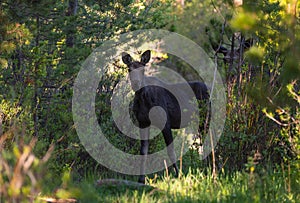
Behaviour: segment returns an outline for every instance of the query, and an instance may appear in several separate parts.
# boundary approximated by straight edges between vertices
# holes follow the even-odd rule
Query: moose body
[[[192,89],[194,97],[198,100],[203,100],[208,101],[209,97],[208,90],[205,84],[201,82],[188,82],[188,85],[183,83],[167,84],[155,77],[148,77],[144,75],[144,68],[150,59],[151,52],[148,50],[143,53],[140,61],[133,61],[131,56],[127,53],[123,53],[122,60],[128,67],[131,86],[135,93],[133,104],[133,112],[140,128],[141,144],[140,155],[147,155],[149,146],[149,126],[152,125],[156,126],[162,129],[162,133],[166,144],[168,147],[167,152],[175,170],[175,176],[178,177],[178,168],[176,162],[176,155],[174,151],[173,138],[171,129],[177,129],[182,128],[188,125],[189,119],[181,119],[191,117],[191,113],[195,112],[194,106],[189,103],[192,99],[187,88]],[[142,160],[139,182],[145,183],[145,164],[146,158]],[[154,115],[150,116],[150,111],[155,107],[159,107],[163,109],[165,115],[161,111],[157,111]],[[161,126],[161,117],[166,116],[166,120],[164,126]],[[176,92],[177,97],[174,96],[174,92]],[[182,111],[181,109],[186,109],[186,111]]]
[[[207,89],[204,83],[198,82],[188,82],[189,87],[184,83],[170,84],[165,83],[157,85],[152,85],[154,80],[159,79],[150,77],[146,77],[145,86],[135,92],[135,95],[133,105],[133,111],[136,118],[138,122],[139,128],[145,128],[150,126],[151,122],[149,116],[149,110],[157,106],[161,107],[167,114],[167,118],[166,125],[168,125],[173,129],[179,129],[188,125],[189,119],[181,119],[183,118],[187,118],[192,112],[196,112],[195,105],[191,105],[190,103],[193,99],[186,89],[190,87],[193,91],[195,95],[197,100],[207,100],[209,96],[207,93]],[[185,100],[179,104],[176,98],[173,94],[176,90],[177,95],[181,96],[181,100]],[[152,80],[148,86],[147,79],[151,79]],[[152,119],[152,125],[155,124],[155,120]],[[180,111],[185,108],[184,112]],[[162,80],[157,82],[162,83]],[[157,115],[157,119],[159,119]]]

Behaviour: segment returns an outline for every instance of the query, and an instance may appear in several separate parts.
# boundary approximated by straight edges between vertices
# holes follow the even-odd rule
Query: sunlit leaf
[[[250,63],[254,64],[258,64],[262,62],[264,55],[264,50],[260,47],[254,46],[250,48],[245,54],[246,58]]]
[[[230,23],[232,27],[233,28],[237,30],[244,31],[248,31],[252,29],[256,26],[258,18],[256,13],[245,12],[241,11],[243,12],[240,12],[232,19]]]

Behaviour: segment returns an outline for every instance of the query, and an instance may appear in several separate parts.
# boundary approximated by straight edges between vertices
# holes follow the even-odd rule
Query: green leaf
[[[245,12],[243,11],[241,12],[240,12],[234,17],[233,18],[230,22],[230,23],[232,27],[233,28],[240,31],[244,31],[245,32],[253,29],[257,23],[257,20],[258,18],[256,13]]]
[[[264,55],[264,49],[260,47],[254,46],[252,47],[245,53],[246,59],[248,59],[250,63],[255,64],[260,64],[262,62]]]

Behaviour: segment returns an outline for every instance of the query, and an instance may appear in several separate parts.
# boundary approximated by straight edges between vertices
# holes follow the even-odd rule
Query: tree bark
[[[38,62],[35,62],[33,73],[34,77],[34,85],[33,83],[34,91],[34,95],[32,109],[33,107],[33,112],[34,130],[34,136],[38,137],[38,89],[37,85],[38,75],[38,70],[39,66]],[[36,17],[37,30],[37,34],[35,40],[36,46],[39,46],[39,38],[40,32],[39,34],[40,24],[40,18],[38,14]]]
[[[70,27],[66,34],[67,35],[66,39],[66,43],[67,47],[73,47],[75,43],[75,36],[76,30],[75,25],[70,23],[70,20],[68,23],[68,27]],[[66,17],[67,16],[71,17],[76,15],[77,14],[78,4],[78,0],[69,0],[69,5],[68,9],[66,13]]]

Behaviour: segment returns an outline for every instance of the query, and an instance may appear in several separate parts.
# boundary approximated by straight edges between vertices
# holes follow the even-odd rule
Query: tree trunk
[[[33,88],[34,86],[34,95],[32,109],[33,107],[33,112],[34,130],[34,136],[38,137],[38,89],[37,85],[38,75],[38,70],[39,66],[38,62],[35,62],[33,73],[34,81]],[[39,44],[39,38],[40,32],[39,34],[40,24],[40,18],[38,14],[36,17],[37,30],[37,34],[35,40],[36,45],[38,48]]]
[[[67,47],[73,47],[75,42],[75,38],[74,36],[76,32],[76,29],[73,23],[72,25],[69,20],[67,27],[69,27],[66,29],[68,29],[66,33],[67,37],[66,38],[66,43]],[[71,17],[76,15],[77,13],[78,4],[78,0],[69,0],[69,6],[67,11],[65,15]]]

